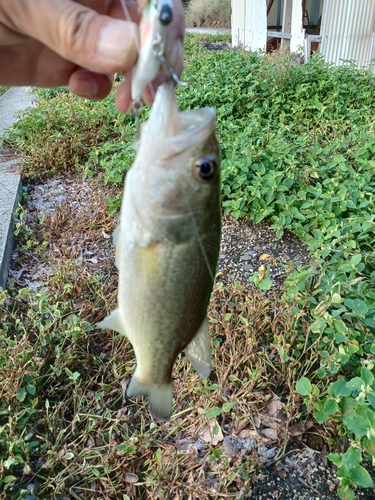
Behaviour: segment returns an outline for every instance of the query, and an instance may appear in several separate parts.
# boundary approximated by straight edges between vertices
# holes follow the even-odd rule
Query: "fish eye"
[[[201,158],[197,161],[195,165],[197,174],[201,180],[211,180],[215,175],[217,171],[217,161],[215,155],[208,155]]]

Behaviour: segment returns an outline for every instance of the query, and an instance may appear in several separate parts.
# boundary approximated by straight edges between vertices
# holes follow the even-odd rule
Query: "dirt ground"
[[[49,248],[49,256],[43,260],[30,254],[28,259],[19,260],[19,247],[15,247],[12,264],[9,274],[9,285],[16,287],[41,287],[53,265],[54,259],[61,251],[69,252],[90,268],[92,273],[99,272],[105,267],[113,267],[114,255],[111,233],[117,222],[117,216],[107,216],[105,203],[97,203],[114,192],[91,181],[83,181],[79,175],[71,175],[24,186],[28,201],[25,206],[24,229],[32,229],[36,224],[43,225],[47,220],[49,229],[56,227],[57,235],[59,226],[64,225],[73,229],[65,233],[65,242],[59,242],[51,233],[44,236],[52,238]],[[332,466],[327,459],[328,450],[318,433],[307,433],[305,428],[295,426],[294,437],[284,454],[277,444],[264,447],[259,466],[259,472],[254,481],[254,486],[243,495],[239,493],[239,498],[288,500],[337,499],[336,491],[339,481]],[[223,220],[222,242],[218,267],[218,280],[226,284],[233,280],[241,281],[245,286],[250,286],[249,277],[266,261],[270,266],[274,289],[280,289],[288,269],[309,263],[309,256],[305,247],[294,235],[287,233],[279,241],[266,223],[255,225],[245,221],[235,221],[227,215]],[[101,229],[100,235],[88,236],[85,241],[76,241],[74,233],[74,219],[82,219],[82,214],[88,217],[88,221],[103,216],[107,222],[107,230]],[[244,453],[255,444],[250,436],[234,437],[228,434],[223,441],[227,456]],[[375,499],[374,489],[357,489],[355,499]],[[276,430],[271,427],[263,429],[270,437]],[[276,400],[270,412],[279,411]],[[273,462],[268,461],[280,455],[284,457]],[[90,200],[96,200],[93,205]]]

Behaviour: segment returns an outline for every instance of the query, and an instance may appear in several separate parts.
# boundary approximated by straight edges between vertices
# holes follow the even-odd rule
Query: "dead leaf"
[[[278,439],[278,433],[277,429],[267,428],[261,431],[263,435],[272,440],[275,441]]]
[[[128,379],[123,379],[120,383],[123,392],[123,396],[124,402],[126,399],[126,391],[129,381]]]
[[[278,425],[277,426],[278,422],[276,418],[270,417],[267,415],[261,415],[261,426],[264,427],[275,429],[277,429]]]
[[[263,280],[265,276],[266,269],[264,265],[261,265],[258,269],[259,276],[259,280]]]
[[[256,428],[259,428],[261,424],[261,418],[258,416],[254,416],[253,421]]]
[[[289,433],[292,437],[296,437],[301,435],[310,429],[314,424],[313,422],[308,420],[309,421],[301,421],[295,424],[289,428]]]
[[[162,459],[162,463],[166,464],[170,462],[172,457],[176,454],[176,447],[173,445],[167,445],[163,448]]]
[[[272,259],[273,259],[275,258],[271,255],[266,253],[264,254],[262,254],[259,258],[260,261]]]
[[[279,418],[280,415],[279,415],[283,407],[283,405],[280,400],[280,399],[277,395],[273,394],[273,398],[272,398],[271,402],[266,405],[267,412],[269,416],[275,418]]]
[[[258,432],[252,429],[243,429],[238,433],[238,437],[242,439],[247,439],[252,438],[257,439],[258,435]]]
[[[249,424],[249,420],[248,418],[246,419],[242,419],[236,422],[235,427],[235,429],[237,433],[241,431],[246,428]]]
[[[119,419],[126,415],[128,411],[127,407],[124,407],[120,408],[116,414],[116,419]]]
[[[206,442],[210,443],[214,446],[218,444],[219,442],[223,441],[224,437],[220,426],[216,419],[209,420],[209,424],[202,427],[198,434],[201,439]],[[216,433],[214,433],[214,428]]]

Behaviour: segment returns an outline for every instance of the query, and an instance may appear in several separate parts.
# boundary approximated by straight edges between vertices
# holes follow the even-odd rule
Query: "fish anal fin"
[[[185,350],[186,355],[201,378],[205,378],[209,376],[211,369],[211,343],[209,333],[208,320],[205,318],[200,328]]]
[[[143,383],[137,380],[136,375],[134,375],[131,380],[126,392],[127,396],[131,398],[139,396],[147,396],[149,404],[150,412],[155,420],[169,421],[172,411],[172,384],[166,384],[160,385]]]
[[[96,325],[100,328],[113,330],[121,334],[126,335],[121,316],[119,308],[118,308],[113,311],[112,311],[110,315],[105,318],[100,322]]]

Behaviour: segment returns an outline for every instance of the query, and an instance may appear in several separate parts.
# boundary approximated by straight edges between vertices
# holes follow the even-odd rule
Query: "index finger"
[[[96,0],[84,0],[80,2],[69,0],[16,0],[0,0],[0,22],[16,33],[26,35],[37,40],[63,58],[93,72],[104,74],[126,70],[132,66],[137,56],[138,27],[135,23],[129,20],[119,20],[120,14],[123,19],[127,15],[119,12],[120,2],[113,2],[109,3]],[[123,0],[128,11],[133,11],[132,7],[136,6],[135,0]]]

